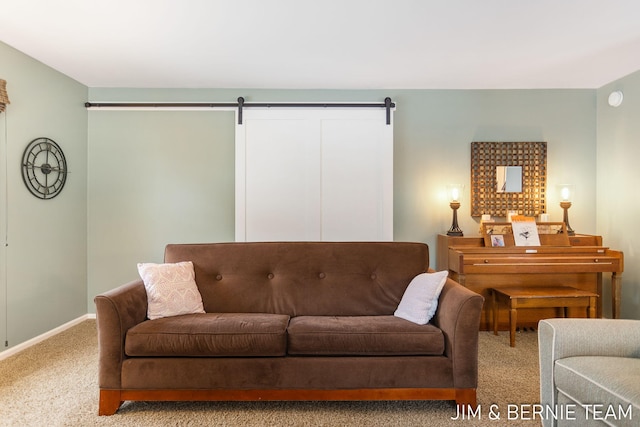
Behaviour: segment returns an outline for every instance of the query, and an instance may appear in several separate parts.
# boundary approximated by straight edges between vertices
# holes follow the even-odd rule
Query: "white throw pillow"
[[[195,275],[192,261],[169,264],[138,263],[138,271],[144,283],[148,300],[147,318],[152,319],[194,313],[204,313],[202,298],[195,282]]]
[[[427,324],[435,314],[438,305],[438,301],[440,294],[448,276],[448,271],[441,271],[433,273],[422,273],[413,278],[404,293],[400,303],[394,314],[397,317],[419,324]]]

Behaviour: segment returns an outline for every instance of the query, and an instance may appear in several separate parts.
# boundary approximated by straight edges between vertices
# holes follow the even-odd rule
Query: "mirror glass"
[[[496,166],[496,180],[497,182],[496,193],[522,193],[522,166]]]

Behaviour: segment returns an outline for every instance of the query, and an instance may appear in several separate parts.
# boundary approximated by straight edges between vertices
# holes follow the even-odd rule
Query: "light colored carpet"
[[[117,414],[109,417],[97,417],[98,388],[97,383],[97,341],[95,320],[88,320],[0,362],[0,426],[244,426],[348,426],[352,425],[383,426],[527,426],[540,425],[540,420],[524,420],[521,411],[508,413],[509,408],[525,408],[539,401],[539,389],[537,347],[537,332],[531,331],[518,333],[516,348],[509,347],[508,332],[502,331],[498,337],[488,332],[480,332],[478,401],[480,408],[472,419],[452,420],[457,414],[453,402],[424,401],[411,402],[125,402]],[[490,406],[500,412],[500,420],[490,418]]]

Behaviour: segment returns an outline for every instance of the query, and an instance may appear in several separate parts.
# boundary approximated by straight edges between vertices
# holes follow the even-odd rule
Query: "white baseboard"
[[[70,328],[88,319],[95,319],[96,317],[95,313],[90,313],[85,315],[81,316],[62,325],[49,331],[17,345],[7,350],[0,352],[0,361],[16,354],[30,347]]]

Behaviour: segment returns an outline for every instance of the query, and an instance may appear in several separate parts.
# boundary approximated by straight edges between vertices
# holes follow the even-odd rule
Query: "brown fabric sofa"
[[[441,293],[436,314],[429,324],[419,325],[393,315],[410,281],[418,274],[428,271],[429,259],[428,246],[421,243],[387,242],[273,242],[267,243],[169,244],[165,250],[165,263],[192,261],[206,313],[147,320],[147,293],[141,279],[96,296],[99,354],[100,415],[114,414],[125,400],[454,400],[461,405],[476,405],[478,334],[482,297],[448,278]]]

